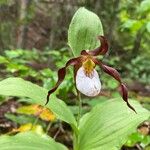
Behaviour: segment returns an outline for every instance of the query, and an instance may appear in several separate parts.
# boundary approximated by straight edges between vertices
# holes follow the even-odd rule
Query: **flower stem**
[[[79,92],[77,92],[78,104],[78,112],[77,123],[79,127],[79,123],[82,113],[82,103],[81,96]]]
[[[82,103],[81,96],[78,90],[77,91],[77,98],[78,102],[77,106],[78,104],[78,109],[77,122],[77,127],[79,127],[80,117],[81,119],[82,113]],[[78,132],[77,134],[74,130],[73,139],[73,150],[78,150]]]

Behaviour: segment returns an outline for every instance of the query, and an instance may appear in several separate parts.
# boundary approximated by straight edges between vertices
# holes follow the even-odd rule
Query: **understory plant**
[[[131,133],[135,132],[138,125],[149,117],[150,115],[149,111],[143,108],[137,101],[128,99],[128,93],[125,84],[121,81],[119,73],[115,69],[104,64],[96,56],[100,54],[103,55],[108,51],[108,44],[106,39],[103,35],[103,31],[101,22],[97,15],[90,11],[84,8],[80,8],[75,14],[69,27],[68,36],[68,43],[72,50],[75,58],[70,59],[66,64],[67,65],[58,71],[58,81],[54,87],[49,91],[46,89],[23,79],[19,78],[8,78],[0,82],[0,95],[9,96],[28,97],[28,103],[32,103],[44,106],[48,108],[53,112],[57,119],[59,119],[69,124],[72,130],[73,148],[75,150],[119,150],[123,144],[127,142],[128,137]],[[67,147],[57,142],[53,139],[45,134],[36,136],[38,135],[30,131],[30,132],[19,133],[14,136],[7,136],[5,135],[0,137],[0,142],[1,150],[24,150],[29,149],[59,150],[67,150]],[[64,101],[57,98],[54,92],[65,78],[66,69],[69,65],[73,65],[77,92],[77,100],[79,103],[78,110],[78,116],[77,119]],[[121,97],[101,102],[101,97],[96,95],[99,94],[102,86],[97,72],[95,69],[96,65],[100,66],[104,72],[110,75],[119,82],[119,88],[122,98]],[[99,102],[92,110],[85,114],[82,113],[82,102],[80,92],[90,97],[97,96],[96,98]],[[100,43],[96,39],[98,36]],[[93,52],[89,50],[94,49]]]

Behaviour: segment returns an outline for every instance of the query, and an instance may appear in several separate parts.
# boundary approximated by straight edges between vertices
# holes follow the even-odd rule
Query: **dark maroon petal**
[[[108,44],[107,39],[103,36],[98,36],[99,41],[100,39],[101,45],[101,46],[93,50],[87,51],[83,50],[82,52],[81,50],[81,55],[88,55],[86,54],[94,56],[101,55],[105,55],[107,53],[108,49]]]
[[[103,70],[105,72],[114,78],[119,82],[121,82],[121,80],[119,72],[115,69],[106,65],[102,64],[101,63],[101,67]]]
[[[114,78],[120,83],[121,83],[121,80],[119,72],[115,69],[104,64],[99,60],[95,58],[95,59],[92,60],[96,63],[94,64],[96,64],[100,66],[103,70],[105,72]]]
[[[128,107],[134,111],[136,113],[135,109],[129,104],[128,99],[128,91],[126,86],[122,83],[120,85],[120,92],[124,101],[126,102]]]
[[[82,50],[80,54],[83,55],[89,55],[89,54],[86,50]]]
[[[126,86],[122,83],[120,85],[120,90],[123,100],[127,102],[128,98],[128,91]]]
[[[98,59],[94,59],[94,62],[102,68],[104,72],[105,72],[114,78],[119,82],[120,86],[120,92],[122,96],[122,98],[127,104],[127,106],[135,112],[136,112],[134,108],[129,104],[128,99],[128,92],[127,88],[121,81],[120,75],[117,70],[111,67],[105,65],[100,61]]]
[[[77,57],[77,58],[70,59],[66,64],[65,67],[62,68],[58,70],[58,80],[56,84],[52,89],[48,91],[47,100],[45,105],[49,102],[49,98],[52,93],[55,92],[64,79],[66,74],[66,68],[70,65],[74,66],[75,65],[79,63],[80,63],[81,59],[81,57]]]

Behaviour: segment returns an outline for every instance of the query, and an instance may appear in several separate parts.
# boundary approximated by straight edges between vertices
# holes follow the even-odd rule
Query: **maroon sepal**
[[[94,62],[102,68],[104,72],[105,72],[117,80],[120,84],[120,92],[122,96],[122,99],[126,102],[127,106],[135,112],[136,112],[134,108],[129,104],[128,99],[128,92],[127,88],[121,81],[120,75],[117,70],[113,68],[106,65],[102,64],[102,62],[97,59],[94,59]]]
[[[81,51],[81,55],[89,55],[93,56],[104,55],[107,53],[108,49],[108,44],[107,39],[103,36],[98,36],[99,41],[100,39],[101,46],[93,50],[86,51],[86,50]]]
[[[105,65],[101,63],[101,67],[103,70],[105,72],[114,78],[119,82],[121,83],[121,80],[119,72],[115,69],[106,65]]]
[[[89,55],[89,54],[86,50],[82,50],[80,54],[83,55]]]
[[[74,66],[75,65],[79,63],[80,63],[81,59],[81,57],[77,57],[77,58],[70,59],[66,64],[65,67],[62,68],[58,70],[58,80],[56,84],[52,89],[48,91],[47,100],[45,104],[46,106],[49,101],[49,98],[52,93],[55,92],[64,79],[66,74],[66,68],[70,65]]]
[[[128,99],[128,91],[126,86],[122,83],[120,85],[120,92],[124,101],[126,102],[128,107],[134,111],[136,113],[137,113],[133,107],[129,104]]]

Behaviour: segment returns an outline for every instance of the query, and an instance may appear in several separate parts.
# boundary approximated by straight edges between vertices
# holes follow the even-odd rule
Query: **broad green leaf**
[[[30,132],[26,132],[24,133],[20,133],[14,136],[1,136],[0,139],[0,144],[1,150],[42,150],[40,149],[47,150],[67,150],[67,148],[61,144],[56,142],[51,138],[45,135],[41,135]]]
[[[71,48],[73,52],[76,56],[80,54],[81,50],[88,49],[90,50],[95,48],[100,45],[99,41],[97,40],[97,36],[99,35],[103,35],[103,31],[101,22],[98,16],[92,12],[88,10],[83,7],[81,8],[79,8],[73,17],[69,27],[68,36],[68,43]]]
[[[30,98],[28,102],[30,103],[34,103],[42,105],[44,105],[46,101],[47,92],[48,92],[47,90],[39,86],[28,81],[26,81],[20,78],[9,78],[0,82],[0,95],[11,96],[15,96],[26,97]],[[76,121],[72,113],[65,103],[61,100],[57,98],[56,97],[55,95],[51,95],[51,97],[49,103],[48,102],[47,106],[56,116],[58,118],[70,124],[74,127],[76,127]]]
[[[127,137],[136,130],[136,128],[139,124],[140,123],[145,120],[150,116],[150,112],[142,107],[140,104],[135,101],[131,101],[129,102],[133,105],[137,112],[137,114],[136,114],[126,106],[126,104],[120,99],[113,99],[115,100],[110,100],[99,104],[93,108],[91,112],[85,115],[80,121],[79,132],[79,136],[77,150],[108,150],[106,149],[113,150],[119,150],[123,144],[127,141]]]

